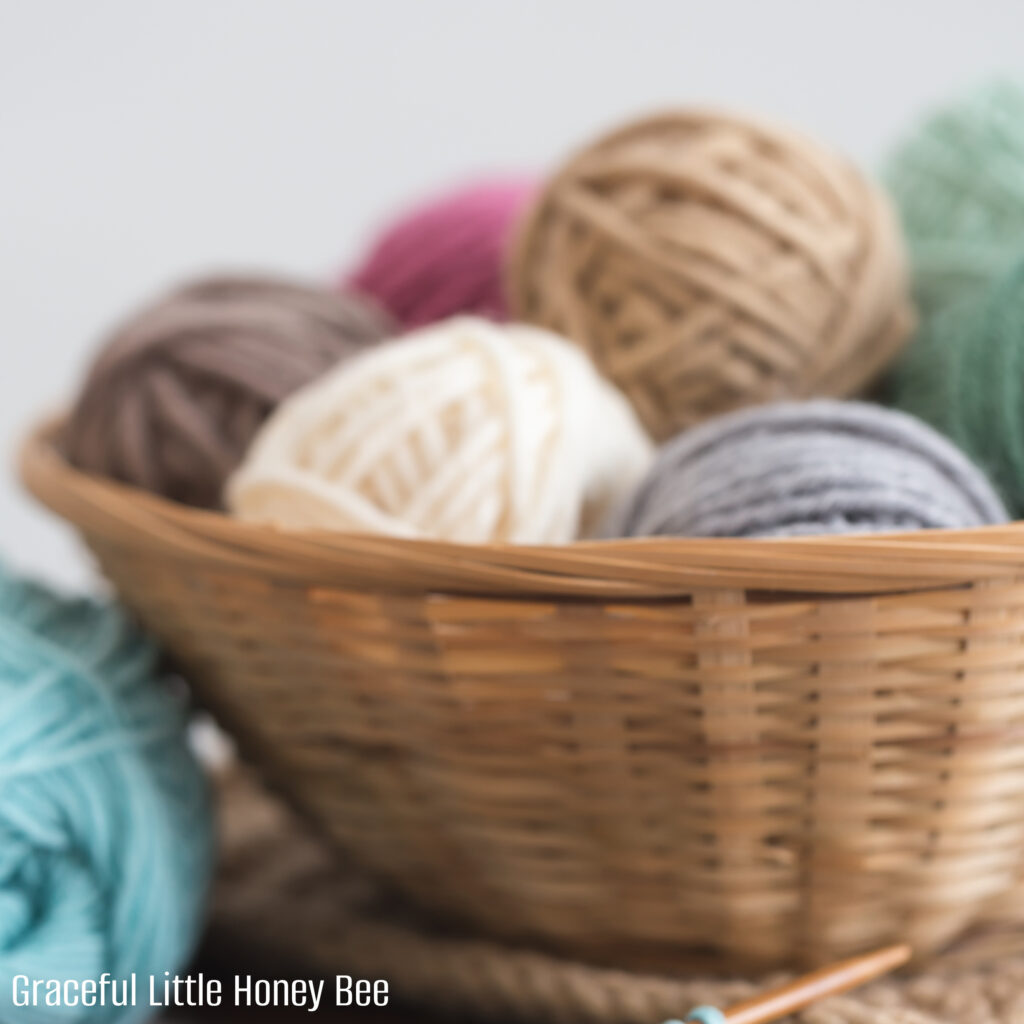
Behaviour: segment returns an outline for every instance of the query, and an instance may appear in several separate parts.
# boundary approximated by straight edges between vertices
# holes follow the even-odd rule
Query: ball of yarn
[[[458,318],[420,330],[347,363],[284,402],[259,434],[245,462],[228,484],[228,507],[244,518],[294,527],[317,527],[469,542],[560,543],[592,529],[610,505],[638,481],[650,463],[650,445],[625,399],[600,377],[578,349],[539,327],[498,325],[474,318]]]
[[[916,295],[924,311],[935,311],[975,291],[1006,271],[1020,251],[1024,231],[1024,86],[1009,80],[998,80],[972,91],[932,113],[898,145],[887,164],[886,179],[899,210],[910,248]]]
[[[533,193],[532,183],[522,179],[487,179],[447,192],[403,213],[383,230],[354,272],[347,278],[346,285],[373,297],[405,327],[416,327],[461,314],[473,314],[501,321],[506,318],[507,308],[504,280],[506,250],[512,229]]]
[[[589,349],[603,371],[625,391],[655,439],[665,439],[703,419],[729,409],[781,398],[855,393],[884,366],[906,338],[911,324],[901,240],[885,198],[854,167],[830,152],[784,130],[727,116],[681,111],[632,123],[600,140],[567,162],[547,185],[526,220],[512,261],[511,298],[514,314],[561,332]]]
[[[261,423],[282,398],[355,351],[386,336],[392,328],[384,315],[362,299],[265,277],[213,277],[179,288],[143,309],[116,330],[94,363],[69,420],[63,441],[69,459],[80,468],[133,484],[181,502],[206,507],[217,506],[226,476],[236,467]]]
[[[1015,518],[1024,517],[1024,258],[993,284],[932,317],[890,374],[885,386],[890,403],[922,418],[951,439],[987,471]]]
[[[149,976],[184,968],[200,933],[213,858],[211,807],[203,776],[186,743],[183,695],[157,674],[157,652],[114,608],[82,600],[66,600],[0,572],[0,865],[0,987],[6,1024],[32,1024],[69,1019],[94,1022],[131,1021],[147,1015]],[[140,1006],[63,1009],[10,1006],[13,978],[97,981],[106,971],[117,980],[138,976]]]
[[[605,534],[631,536],[658,535],[753,537],[895,531],[929,528],[963,528],[1006,521],[1006,513],[986,477],[943,437],[911,416],[862,402],[815,401],[779,403],[735,412],[713,419],[665,444],[646,479],[626,506],[613,513]]]

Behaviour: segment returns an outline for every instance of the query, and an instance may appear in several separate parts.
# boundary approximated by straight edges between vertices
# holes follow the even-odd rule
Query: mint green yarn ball
[[[210,800],[203,774],[186,743],[185,699],[173,680],[159,675],[156,649],[112,607],[85,600],[63,600],[41,587],[17,580],[0,569],[0,1019],[6,1024],[41,1024],[45,1022],[133,1022],[149,1016],[149,977],[184,968],[200,933],[212,865],[213,833]],[[99,980],[106,971],[118,980],[137,975],[139,1000],[136,1007],[14,1006],[13,979]]]
[[[936,315],[909,347],[884,383],[890,403],[923,419],[952,440],[986,472],[1015,518],[1024,518],[1024,260],[1020,261],[988,288]],[[1024,255],[1024,244],[1017,250]]]
[[[917,302],[925,316],[971,295],[1007,269],[1021,249],[1024,232],[1024,83],[1002,78],[970,92],[933,112],[905,137],[889,158],[884,177],[897,207],[907,237]]]

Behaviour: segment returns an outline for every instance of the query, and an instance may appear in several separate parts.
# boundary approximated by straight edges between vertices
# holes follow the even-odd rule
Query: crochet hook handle
[[[786,985],[735,1005],[727,1010],[725,1016],[728,1024],[766,1024],[786,1016],[824,998],[846,992],[907,963],[913,953],[907,944],[898,944],[828,966],[794,980]]]
[[[769,1024],[825,998],[846,992],[907,963],[913,954],[909,945],[898,944],[821,968],[771,991],[754,996],[723,1011],[712,1007],[698,1007],[685,1020],[697,1024]]]

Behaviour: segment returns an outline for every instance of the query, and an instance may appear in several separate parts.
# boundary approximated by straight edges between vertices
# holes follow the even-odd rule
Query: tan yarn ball
[[[511,304],[517,317],[558,330],[589,350],[604,373],[626,392],[650,432],[660,441],[712,415],[738,407],[783,398],[856,393],[880,371],[905,341],[913,324],[902,241],[894,218],[882,193],[844,159],[788,131],[756,122],[711,113],[677,112],[632,123],[598,141],[572,159],[550,180],[522,227],[510,272]]]
[[[562,543],[592,531],[611,506],[630,492],[648,469],[653,449],[625,398],[599,375],[580,350],[546,330],[524,325],[501,325],[466,317],[434,324],[351,360],[289,398],[267,422],[226,490],[226,503],[239,517],[294,528],[322,528],[470,542]]]

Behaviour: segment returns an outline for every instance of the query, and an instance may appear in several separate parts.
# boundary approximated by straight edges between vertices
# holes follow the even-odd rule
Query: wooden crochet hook
[[[828,966],[796,979],[778,988],[751,998],[724,1010],[709,1006],[696,1007],[683,1021],[667,1021],[666,1024],[768,1024],[798,1011],[822,999],[846,992],[907,963],[913,954],[911,948],[905,944],[897,944]]]

